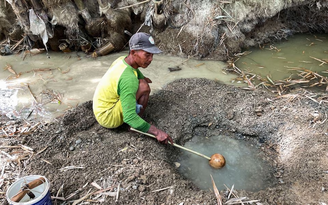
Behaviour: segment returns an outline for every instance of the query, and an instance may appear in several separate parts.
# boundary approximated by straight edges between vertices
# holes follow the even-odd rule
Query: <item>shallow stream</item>
[[[129,54],[128,52],[114,53],[94,59],[83,53],[59,53],[51,52],[48,59],[45,53],[38,53],[36,48],[32,54],[28,54],[24,57],[20,54],[5,56],[0,56],[0,91],[1,96],[0,103],[0,115],[6,115],[13,119],[18,118],[42,119],[48,121],[63,114],[68,109],[73,108],[86,101],[91,100],[97,84],[112,62],[120,56]],[[322,75],[327,77],[328,63],[322,63],[328,61],[328,35],[297,35],[284,42],[268,45],[261,49],[252,49],[250,54],[241,57],[236,63],[239,68],[263,77],[269,76],[272,80],[283,79],[298,73],[290,69],[301,67],[315,71]],[[147,69],[141,69],[143,73],[153,81],[151,85],[152,93],[156,92],[168,83],[181,78],[206,78],[219,81],[223,83],[247,87],[242,81],[235,81],[237,75],[225,72],[226,63],[220,61],[188,59],[159,54],[154,56],[152,64]],[[170,71],[173,67],[176,71]]]
[[[0,103],[0,113],[13,119],[18,118],[25,118],[29,116],[29,119],[38,118],[48,121],[63,114],[68,109],[73,108],[86,101],[92,100],[94,91],[98,83],[107,70],[111,63],[119,57],[129,53],[126,51],[119,53],[115,53],[94,59],[83,53],[50,53],[48,59],[45,53],[41,53],[36,55],[27,55],[23,60],[22,55],[0,56],[0,75],[0,91],[1,96]],[[200,61],[164,55],[154,55],[153,61],[149,67],[145,69],[140,68],[144,75],[151,79],[153,83],[150,84],[153,93],[160,89],[168,83],[181,78],[206,78],[220,81],[224,83],[229,83],[237,76],[223,72],[223,68],[226,66],[224,62],[216,61]],[[169,68],[177,68],[181,70],[171,72]],[[13,70],[6,69],[8,65]],[[18,75],[13,74],[14,71]]]

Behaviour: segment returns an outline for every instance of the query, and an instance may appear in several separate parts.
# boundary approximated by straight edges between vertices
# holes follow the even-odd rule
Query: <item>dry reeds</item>
[[[322,71],[323,75],[309,69],[298,67],[283,66],[289,70],[297,72],[286,79],[273,81],[269,75],[264,78],[256,74],[244,71],[238,68],[234,63],[239,60],[240,55],[241,56],[249,54],[250,53],[241,53],[234,56],[238,58],[238,59],[229,59],[228,64],[227,71],[236,73],[240,76],[234,80],[241,82],[242,81],[247,83],[248,87],[242,89],[249,90],[255,90],[257,87],[262,86],[266,88],[271,90],[272,92],[276,93],[280,96],[287,93],[291,88],[298,87],[308,88],[319,87],[324,87],[326,92],[328,92],[328,77],[324,76],[323,74],[328,73],[328,71]],[[320,62],[320,66],[327,64],[328,62],[326,59],[321,59],[310,56],[311,58]],[[276,50],[276,47],[270,47],[270,50]]]
[[[71,1],[69,0],[42,0],[43,4],[48,8],[49,8],[62,4],[64,4]]]

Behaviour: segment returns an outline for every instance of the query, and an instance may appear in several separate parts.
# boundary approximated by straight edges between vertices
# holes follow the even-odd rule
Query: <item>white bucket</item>
[[[9,204],[12,205],[52,205],[51,198],[49,190],[50,185],[48,181],[45,177],[38,175],[31,175],[19,179],[10,186],[6,193],[6,197]],[[40,178],[41,177],[45,178],[45,182],[38,186],[30,190],[35,195],[35,199],[31,199],[27,194],[19,201],[21,202],[15,202],[10,199],[18,193],[19,193],[22,187],[30,182]]]

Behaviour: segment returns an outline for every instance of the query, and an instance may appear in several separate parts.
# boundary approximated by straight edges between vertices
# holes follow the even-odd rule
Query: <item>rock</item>
[[[140,185],[138,188],[139,191],[142,192],[146,191],[147,187],[143,185]]]
[[[132,181],[137,177],[134,176],[130,176],[125,180],[127,183]]]
[[[141,182],[139,183],[146,184],[147,184],[148,180],[148,179],[145,175],[142,175],[137,179]]]
[[[76,145],[81,143],[82,141],[83,140],[80,139],[76,140],[75,145],[76,143]]]

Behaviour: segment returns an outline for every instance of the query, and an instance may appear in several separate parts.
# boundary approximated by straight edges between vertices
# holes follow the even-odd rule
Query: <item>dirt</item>
[[[270,187],[258,192],[251,192],[243,190],[234,190],[233,198],[246,197],[250,200],[260,200],[255,204],[321,204],[328,203],[328,151],[327,146],[328,140],[327,103],[318,103],[308,97],[309,91],[298,89],[287,95],[278,97],[266,90],[249,91],[204,79],[182,79],[169,84],[162,90],[152,95],[144,117],[149,122],[167,131],[172,137],[175,143],[182,144],[196,135],[207,137],[222,134],[256,145],[266,156],[273,166],[276,183]],[[102,204],[218,204],[213,190],[201,190],[190,181],[179,174],[178,169],[175,165],[180,150],[169,145],[160,144],[154,139],[129,131],[127,124],[115,129],[102,128],[96,121],[92,112],[92,101],[88,101],[74,109],[67,111],[65,115],[52,123],[44,124],[31,134],[13,139],[2,140],[2,145],[12,146],[22,144],[34,149],[35,154],[21,164],[13,163],[22,176],[36,174],[45,176],[51,183],[50,191],[52,196],[63,197],[67,200],[52,199],[54,204],[69,204],[97,190],[91,183],[95,182],[103,189],[109,189],[105,193],[111,192],[114,196],[110,196],[94,194],[85,198],[81,204],[96,202]],[[0,202],[6,204],[4,193],[12,181],[8,179],[3,185]],[[223,201],[228,201],[229,190],[219,190]],[[17,149],[2,149],[11,155]],[[2,118],[2,127],[7,122]],[[24,122],[15,122],[18,127]],[[68,166],[76,166],[72,169],[67,169]],[[120,191],[117,198],[118,187]],[[76,194],[69,198],[72,193]]]
[[[144,119],[169,132],[177,144],[183,144],[194,136],[208,137],[223,134],[254,145],[270,160],[277,182],[263,191],[255,192],[235,190],[233,198],[246,197],[250,200],[259,200],[258,204],[328,204],[328,198],[327,103],[320,101],[320,93],[315,94],[302,89],[294,90],[289,94],[279,97],[266,90],[248,91],[203,79],[186,79],[175,81],[151,96]],[[105,129],[96,122],[92,112],[92,102],[89,101],[67,112],[64,116],[46,124],[41,122],[35,131],[27,135],[0,138],[2,155],[0,159],[9,160],[6,165],[1,166],[0,181],[0,202],[6,205],[5,192],[13,181],[22,176],[36,174],[45,176],[51,183],[51,196],[63,197],[52,200],[56,204],[69,204],[97,190],[91,183],[95,182],[103,189],[108,189],[99,194],[95,193],[84,199],[82,203],[123,204],[218,204],[213,190],[201,190],[190,181],[179,174],[178,169],[175,165],[180,150],[167,145],[161,144],[150,138],[129,131],[126,125],[116,129]],[[132,33],[139,29],[147,32],[155,26],[153,33],[159,46],[167,53],[184,57],[207,58],[224,60],[245,48],[270,43],[275,40],[284,39],[295,33],[310,32],[328,33],[325,21],[328,7],[326,1],[275,1],[275,6],[261,1],[224,1],[220,3],[209,1],[197,1],[182,3],[178,1],[170,1],[163,10],[168,19],[164,19],[167,24],[163,26],[155,25],[140,27],[153,5],[152,2],[126,10],[134,28],[126,29]],[[76,31],[81,32],[89,28],[97,34],[83,32],[93,37],[116,36],[109,31],[115,30],[126,39],[123,28],[131,26],[129,22],[114,24],[113,18],[114,10],[103,11],[104,15],[98,18],[100,5],[90,1],[87,7],[95,24],[89,24],[84,16],[79,16],[80,8],[70,1],[42,1],[48,11],[48,18],[57,17],[57,24],[54,38],[49,41],[51,50],[57,50],[60,43],[59,39],[65,39],[70,46],[80,44],[74,40]],[[5,0],[0,6],[4,10],[0,20],[4,22],[0,30],[1,39],[8,36],[19,41],[24,31],[18,24],[27,25],[20,16],[19,12],[15,13]],[[36,122],[10,121],[1,116],[1,128],[8,126],[17,129]],[[25,157],[10,161],[5,153],[13,155],[22,153],[22,149],[13,147],[22,144],[33,149],[33,153],[24,151]],[[99,1],[113,4],[114,9],[133,4],[138,1]],[[226,190],[220,190],[221,199],[226,202],[230,193]],[[105,31],[100,27],[98,22],[106,22]],[[70,16],[66,16],[66,10],[70,10]],[[17,24],[11,21],[20,19]],[[89,43],[95,44],[93,38]]]
[[[5,55],[12,53],[5,49],[5,45],[11,47],[25,35],[24,44],[19,46],[15,50],[29,50],[32,44],[36,49],[44,46],[37,31],[33,36],[31,32],[35,24],[30,23],[28,11],[32,9],[41,17],[40,24],[44,22],[47,33],[49,50],[67,52],[66,46],[71,50],[88,52],[99,55],[105,55],[109,48],[108,42],[112,43],[116,51],[120,51],[127,44],[129,37],[128,33],[134,33],[140,30],[153,34],[160,43],[160,48],[167,54],[222,60],[232,59],[237,54],[250,47],[261,47],[267,44],[271,44],[297,33],[327,33],[328,29],[326,21],[327,17],[328,3],[324,0],[275,0],[274,2],[257,0],[214,1],[210,0],[197,0],[184,2],[180,0],[172,1],[149,1],[129,0],[119,1],[115,0],[87,1],[76,0],[72,1],[63,0],[53,1],[44,0],[40,1],[32,0],[20,1],[8,1],[0,2],[0,37],[1,45],[0,54]]]

